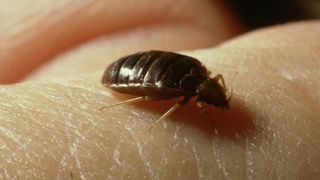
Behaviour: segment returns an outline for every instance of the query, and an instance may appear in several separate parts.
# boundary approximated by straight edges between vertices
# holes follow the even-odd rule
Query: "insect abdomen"
[[[198,85],[207,78],[207,72],[206,70],[199,61],[191,57],[169,52],[155,51],[150,51],[142,53],[138,53],[124,57],[113,63],[107,68],[103,76],[102,82],[103,84],[121,92],[137,95],[144,95],[161,93],[162,94],[168,93],[168,91],[172,91],[172,93],[183,95],[185,93],[193,93]]]

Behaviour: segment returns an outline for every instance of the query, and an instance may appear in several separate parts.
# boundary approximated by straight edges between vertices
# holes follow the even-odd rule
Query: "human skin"
[[[173,13],[160,23],[143,28],[145,21],[135,24],[132,20],[144,17],[150,18],[148,22],[159,22],[151,18],[159,17],[162,11],[153,11],[154,17],[144,10],[140,15],[120,24],[109,23],[99,32],[96,28],[85,30],[84,25],[104,24],[105,18],[84,19],[78,26],[89,35],[74,31],[73,24],[63,18],[55,26],[67,27],[64,33],[53,31],[49,34],[56,38],[48,38],[42,34],[25,38],[24,33],[34,30],[41,32],[41,27],[47,30],[38,8],[50,6],[45,3],[33,7],[39,18],[29,29],[20,28],[22,33],[14,36],[9,34],[10,28],[4,28],[1,39],[5,39],[8,46],[1,46],[0,62],[3,64],[1,72],[1,83],[12,83],[24,78],[24,83],[0,86],[0,144],[1,150],[0,177],[10,179],[16,178],[33,179],[107,179],[288,179],[314,179],[319,176],[320,162],[320,130],[320,116],[317,111],[320,107],[319,67],[320,51],[320,23],[316,21],[295,23],[266,28],[249,33],[225,42],[215,47],[210,47],[233,36],[240,28],[231,27],[235,22],[225,10],[215,14],[210,14],[212,8],[219,8],[219,4],[214,3],[210,6],[203,1],[180,6],[185,13],[181,17]],[[150,101],[116,107],[99,112],[100,107],[127,99],[132,97],[114,92],[102,86],[100,80],[104,67],[118,57],[135,51],[155,48],[167,50],[199,49],[195,51],[182,51],[182,53],[198,58],[211,71],[213,76],[217,73],[223,74],[228,88],[234,90],[229,110],[222,110],[206,105],[207,112],[201,113],[192,100],[187,106],[180,109],[149,132],[148,127],[178,100],[171,100],[154,102]],[[122,14],[134,15],[137,10],[128,3],[105,5],[113,9],[103,12],[115,11],[105,16],[117,17]],[[77,17],[85,14],[88,4],[70,4],[56,6],[65,10],[65,15],[57,14],[63,17],[69,17],[68,8],[77,9],[82,13],[72,14],[72,19],[82,19]],[[49,62],[50,58],[102,34],[107,35],[97,43],[91,42]],[[144,0],[141,5],[146,9],[154,6]],[[203,24],[197,22],[210,17],[212,21]],[[218,28],[215,23],[220,21],[224,20],[224,24]],[[188,11],[190,7],[201,9],[194,12]],[[49,63],[39,69],[35,69],[45,62]],[[234,29],[224,35],[226,29]],[[27,54],[27,59],[21,57]],[[134,27],[142,28],[137,31]]]

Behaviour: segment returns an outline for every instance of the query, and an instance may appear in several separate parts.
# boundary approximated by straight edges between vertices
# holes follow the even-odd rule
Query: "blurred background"
[[[274,24],[282,23],[292,21],[311,19],[316,19],[320,17],[320,0],[240,0],[242,1],[236,0],[230,0],[231,5],[248,29],[253,29]]]
[[[28,80],[55,78],[63,76],[101,71],[108,63],[126,54],[149,49],[157,49],[175,51],[190,50],[213,47],[234,37],[251,30],[272,25],[302,20],[316,19],[320,17],[320,0],[179,0],[155,1],[151,0],[137,1],[129,0],[125,1],[100,0],[92,1],[48,1],[26,0],[22,1],[0,0],[0,84],[8,84]],[[128,3],[122,8],[123,2]],[[140,2],[139,7],[136,2]]]

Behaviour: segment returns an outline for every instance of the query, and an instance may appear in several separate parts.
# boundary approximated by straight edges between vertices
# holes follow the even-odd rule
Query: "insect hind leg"
[[[138,97],[126,100],[113,104],[101,107],[99,110],[101,111],[102,110],[114,107],[120,105],[129,104],[145,100],[151,100],[152,98],[148,96],[140,96],[142,97]]]
[[[167,118],[170,115],[176,110],[181,107],[187,104],[190,98],[191,97],[185,97],[184,99],[177,103],[173,106],[167,111],[157,120],[152,125],[149,129],[150,132],[155,126],[156,126],[163,120]]]

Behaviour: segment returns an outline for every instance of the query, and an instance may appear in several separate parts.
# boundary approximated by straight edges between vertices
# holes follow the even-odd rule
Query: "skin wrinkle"
[[[87,141],[87,139],[85,138],[95,127],[95,131],[98,127],[98,129],[104,130],[98,126],[97,125],[94,121],[91,121],[92,117],[93,116],[89,113],[83,113],[80,109],[78,113],[75,114],[82,114],[87,117],[89,121],[94,126],[92,127],[91,127],[85,132],[81,134],[81,133],[77,131],[79,130],[75,130],[76,137],[79,137],[72,141],[74,143],[70,144],[70,154],[74,157],[75,157],[77,167],[80,171],[80,177],[85,178],[87,177],[86,174],[82,173],[81,169],[84,168],[80,165],[82,164],[79,156],[78,157],[78,152],[77,147],[79,143],[79,139],[80,137],[81,141]],[[76,89],[80,89],[83,90],[81,87],[76,87]],[[71,89],[75,90],[73,86],[71,86]],[[87,91],[87,89],[84,90]],[[72,96],[72,94],[69,95]],[[84,109],[86,109],[85,106]],[[69,86],[68,88],[70,88]]]
[[[71,124],[66,123],[66,127],[70,128]],[[81,134],[77,133],[79,137],[79,135]],[[72,116],[68,117],[71,118],[72,118]],[[66,130],[67,133],[69,130]],[[24,106],[24,108],[26,107],[28,106]],[[70,126],[70,127],[69,127],[67,126]],[[70,99],[71,99],[71,98],[70,97]],[[60,103],[60,105],[61,105],[61,104]],[[73,125],[73,127],[74,127],[74,126]],[[81,136],[80,135],[80,137],[81,137]],[[71,152],[71,154],[72,154],[72,153]]]
[[[251,89],[250,93],[254,94],[254,90],[250,88],[248,89]],[[254,84],[257,84],[253,82],[251,82]],[[244,98],[247,99],[249,98]],[[249,95],[248,93],[247,95]],[[260,80],[260,82],[261,82],[261,81]],[[259,83],[259,82],[258,81],[258,83]]]
[[[216,163],[218,168],[222,171],[222,175],[223,174],[225,179],[230,179],[229,174],[225,168],[223,164],[223,162],[220,158],[219,154],[217,154],[218,149],[215,148],[214,141],[212,141],[212,145],[213,159],[214,159]]]
[[[198,153],[195,148],[193,144],[190,144],[192,151],[193,156],[195,160],[197,169],[197,173],[198,179],[203,179],[204,177],[202,170],[202,168],[200,164],[200,159],[198,155],[196,154]]]
[[[56,178],[57,179],[62,179],[68,170],[69,170],[71,173],[71,167],[70,170],[69,169],[67,164],[69,163],[67,161],[69,153],[64,153],[62,156],[60,161],[57,160],[57,162],[59,162],[58,172]]]
[[[295,96],[293,88],[284,88],[288,83],[282,83],[283,79],[277,80],[262,76],[246,79],[249,74],[243,74],[239,76],[239,83],[237,83],[235,89],[237,89],[236,97],[242,99],[246,98],[243,104],[249,110],[259,129],[259,132],[253,136],[257,139],[246,139],[256,146],[251,147],[254,162],[260,162],[254,164],[255,173],[263,177],[267,177],[288,179],[293,177],[304,178],[310,176],[314,178],[318,172],[319,163],[317,153],[319,149],[319,132],[317,129],[319,126],[318,116],[309,112],[313,105],[302,106],[302,92]],[[16,89],[7,87],[10,92],[2,94],[3,101],[21,112],[17,114],[16,118],[17,123],[15,128],[23,127],[25,129],[29,129],[33,128],[35,132],[40,131],[41,126],[36,128],[37,123],[28,124],[25,128],[23,124],[19,124],[25,115],[30,116],[32,112],[26,113],[34,107],[39,108],[41,104],[43,111],[34,111],[34,115],[30,118],[38,119],[37,122],[50,121],[43,124],[44,132],[48,132],[48,128],[57,129],[55,141],[46,141],[57,146],[58,140],[63,138],[58,130],[62,126],[50,124],[54,116],[46,118],[52,111],[55,106],[46,100],[41,98],[43,95],[38,92],[32,92],[32,88],[28,88],[29,85],[42,93],[57,94],[53,97],[62,96],[55,99],[56,104],[60,106],[55,109],[66,114],[73,112],[72,108],[76,108],[74,116],[68,117],[69,123],[73,122],[75,127],[70,128],[70,132],[74,132],[74,136],[80,141],[87,139],[86,144],[78,144],[77,148],[83,159],[81,166],[94,161],[86,161],[84,160],[95,157],[89,155],[90,148],[92,145],[88,140],[98,141],[107,146],[112,146],[108,157],[101,155],[96,155],[103,160],[112,159],[112,151],[117,140],[111,141],[109,139],[116,139],[117,135],[112,134],[113,130],[118,130],[116,125],[117,121],[117,116],[130,117],[130,110],[137,105],[126,106],[115,112],[100,113],[96,112],[100,105],[113,98],[118,98],[114,96],[110,98],[103,95],[99,95],[99,92],[108,91],[101,87],[98,81],[100,76],[92,75],[92,78],[82,79],[79,77],[73,77],[79,81],[65,80],[65,84],[85,84],[93,89],[94,92],[81,91],[81,88],[63,87],[53,88],[51,92],[46,92],[47,89],[42,86],[50,86],[50,82],[44,85],[35,83],[31,83],[20,85]],[[145,142],[143,138],[143,131],[153,122],[148,119],[152,116],[157,117],[146,107],[142,106],[142,110],[146,112],[145,116],[138,117],[132,120],[134,128],[131,128],[131,132],[127,137],[132,136],[136,137],[141,149],[140,151],[150,163],[151,170],[155,170],[157,166],[153,165],[154,155],[148,155],[153,151],[146,146],[155,146],[152,142],[156,143],[161,149],[164,145],[158,141],[162,139],[170,141],[174,136],[174,126],[182,127],[176,142],[185,138],[185,142],[195,142],[193,138],[199,140],[201,133],[189,130],[196,128],[192,126],[189,128],[181,125],[181,123],[172,123],[168,118],[166,131],[156,134],[154,141]],[[228,174],[227,178],[232,178],[232,175],[244,171],[239,177],[246,177],[247,168],[240,169],[237,166],[245,165],[248,159],[244,157],[246,152],[246,144],[232,144],[233,141],[227,138],[214,137],[211,148],[215,156],[212,160],[213,161],[219,158],[222,167],[226,169]],[[93,123],[86,119],[87,113],[91,114],[92,118],[96,120],[96,124],[100,124],[101,129],[96,128],[99,133],[104,129],[108,132],[104,134],[104,139],[96,139],[96,135],[87,133],[91,128],[85,128]],[[13,99],[23,98],[25,93],[36,98],[25,97],[21,105],[17,106],[13,105],[19,100],[7,101],[11,93],[16,94]],[[85,175],[89,176],[98,172],[86,166],[83,170]],[[175,151],[181,153],[188,152],[193,153],[185,146],[178,146]],[[135,142],[124,142],[123,151],[131,147],[136,148]],[[270,88],[268,84],[263,82],[267,80],[277,81],[275,88]],[[129,169],[130,161],[125,161],[129,165],[124,168],[128,171],[134,173],[139,170],[133,168]],[[264,98],[263,94],[267,92],[274,93],[269,99]],[[48,162],[41,164],[45,166],[53,161],[54,163],[58,158],[52,160],[44,157]],[[56,119],[60,123],[65,123],[62,114]],[[8,112],[4,112],[4,117],[10,119],[13,115]],[[114,164],[110,163],[112,165],[98,165],[104,168],[104,171]],[[168,146],[168,156],[173,152],[171,146]],[[83,131],[84,139],[78,136],[82,129]],[[169,163],[175,160],[175,157],[169,156]],[[88,106],[82,107],[77,105],[80,103],[88,104]],[[19,152],[14,155],[23,160]],[[30,122],[29,117],[25,117],[25,123]],[[63,98],[65,96],[74,94],[74,97]],[[40,152],[37,148],[33,148],[36,154]],[[167,136],[162,136],[162,133],[172,133]],[[5,111],[8,107],[1,107],[0,110]],[[235,147],[243,145],[244,150],[242,155],[242,148]],[[40,140],[35,138],[32,143],[36,143]],[[189,164],[196,165],[194,159]],[[127,124],[125,128],[130,128],[131,124]],[[204,143],[202,143],[200,148],[205,148]],[[56,151],[53,151],[49,156],[53,156]],[[56,166],[59,168],[60,158]],[[108,117],[108,113],[112,115],[113,118]],[[59,146],[54,149],[64,149]],[[38,157],[34,154],[33,156],[40,161]],[[285,113],[284,106],[289,113]],[[143,128],[139,129],[140,125],[141,122]],[[70,105],[65,105],[62,103],[70,103]],[[297,145],[297,141],[303,144]],[[186,157],[184,153],[180,157]],[[18,171],[24,172],[24,168]],[[153,177],[157,177],[155,171]],[[81,114],[81,110],[86,111]],[[112,130],[107,130],[110,126]],[[142,158],[138,154],[137,158]],[[88,151],[83,150],[87,147]],[[211,169],[215,170],[214,165]],[[37,169],[36,166],[31,169]],[[8,175],[10,178],[14,175]],[[42,102],[50,103],[49,105]],[[42,113],[39,117],[38,113]],[[72,117],[74,121],[70,121]],[[188,166],[192,168],[196,166]],[[180,169],[179,172],[184,173]],[[200,152],[201,149],[196,149]],[[53,82],[52,87],[55,86]],[[31,172],[34,174],[38,172]]]
[[[119,150],[120,144],[121,143],[127,138],[124,136],[124,132],[127,130],[124,128],[122,128],[121,131],[119,138],[119,141],[117,143],[113,152],[113,160],[116,162],[114,166],[110,167],[109,171],[107,175],[107,177],[113,178],[112,177],[110,174],[110,172],[112,172],[114,168],[119,167],[122,163],[119,158],[121,157],[121,151]],[[118,124],[121,126],[122,126],[121,122],[119,120]],[[115,156],[115,152],[118,151],[117,156],[116,158]],[[127,120],[125,124],[127,124],[128,121]]]
[[[69,152],[70,158],[73,157],[75,162],[76,168],[78,169],[77,171],[80,175],[82,177],[84,176],[81,171],[81,165],[78,160],[79,159],[77,154],[76,143],[76,142],[80,140],[74,140],[70,137],[72,137],[71,129],[75,129],[76,132],[77,127],[70,123],[69,119],[73,118],[72,114],[68,113],[69,114],[63,113],[62,112],[61,118],[64,119],[64,131],[68,141],[66,144],[67,147],[68,145]],[[64,158],[66,153],[65,153],[61,156],[61,160]],[[57,176],[58,178],[58,176],[60,172],[58,172]],[[46,93],[42,95],[46,96]],[[73,99],[70,97],[69,95],[69,99]],[[60,103],[60,106],[64,104]],[[55,101],[58,102],[62,102],[60,101]],[[69,106],[68,104],[67,107]],[[78,132],[77,134],[79,134]],[[63,173],[62,171],[61,173]],[[67,170],[68,172],[68,169]]]
[[[112,171],[117,168],[120,168],[123,163],[121,162],[119,158],[121,157],[121,151],[119,150],[120,144],[121,142],[122,144],[122,140],[124,135],[123,131],[123,129],[119,138],[120,139],[117,143],[116,147],[113,154],[115,154],[116,151],[118,151],[118,156],[116,157],[114,157],[116,155],[113,155],[113,160],[115,162],[113,166],[110,167],[108,172],[107,175],[108,179],[112,179],[113,178],[112,175],[109,174],[114,172]]]
[[[129,130],[126,129],[128,128],[122,128],[121,131],[119,138],[119,141],[117,143],[113,152],[113,159],[116,163],[116,165],[110,168],[109,171],[113,170],[111,169],[113,168],[117,165],[118,166],[120,166],[121,162],[120,163],[119,156],[121,155],[121,151],[119,150],[120,144],[121,143],[124,141],[125,141],[126,137],[124,136],[124,132]],[[128,124],[129,120],[127,121],[122,123],[121,121],[115,121],[117,122],[119,126],[126,127],[127,125],[125,124]],[[115,157],[116,150],[117,152],[118,150],[117,157]],[[110,175],[108,174],[107,176],[109,177]]]
[[[130,120],[132,118],[129,118],[129,120],[122,122],[120,121],[115,121],[120,125],[118,126],[122,127],[120,133],[119,141],[115,141],[118,142],[115,149],[114,148],[113,155],[118,147],[119,149],[120,147],[120,143],[123,144],[124,144],[129,141],[127,139],[131,137],[132,139],[132,134],[130,133],[128,138],[128,135],[125,136],[126,132],[130,132],[131,132],[132,126],[131,128],[132,124],[131,122],[135,122],[132,120]],[[117,173],[116,170],[117,172],[116,168],[121,169],[121,171],[128,170],[127,167],[129,165],[126,165],[126,159],[121,160],[121,162],[119,158],[119,162],[117,162],[111,167],[110,168],[107,177],[111,180],[113,176],[110,173],[114,171],[115,170],[114,174],[115,173]],[[139,143],[138,144],[133,141],[134,142],[132,146],[133,146],[137,149],[141,148],[138,146],[137,146]],[[122,107],[118,107],[122,110],[117,110],[117,113],[118,111],[120,115],[123,111]],[[119,151],[119,156],[121,152],[122,151]],[[125,154],[123,158],[125,158],[126,155]],[[121,174],[124,176],[125,176],[123,173]],[[137,124],[135,123],[133,123],[133,124]],[[114,160],[114,155],[113,158]]]
[[[117,144],[113,154],[113,160],[117,163],[115,164],[120,165],[120,163],[121,163],[119,159],[120,154],[119,147],[119,143],[118,146]],[[121,136],[120,137],[121,139]]]
[[[167,166],[168,162],[168,157],[167,159],[168,154],[167,153],[163,153],[162,157],[161,158],[159,166],[156,171],[156,177],[155,175],[156,179],[160,179],[161,175],[160,177],[160,170],[165,167]]]
[[[170,142],[169,147],[173,150],[175,150],[178,145],[179,145],[177,141],[178,137],[178,133],[180,132],[181,128],[182,127],[177,126],[177,128],[176,126],[173,134],[173,136],[174,137],[170,138],[170,140],[169,144]],[[170,144],[174,143],[173,144],[173,145]],[[166,128],[165,126],[164,128]]]
[[[152,168],[149,161],[148,161],[145,156],[144,158],[143,147],[144,145],[140,143],[138,139],[136,138],[134,133],[131,128],[126,128],[129,133],[130,134],[132,139],[133,139],[136,146],[138,150],[139,156],[144,165],[144,166],[146,170],[149,174],[149,178],[152,179],[154,178],[154,174],[152,170]]]
[[[254,163],[253,159],[252,150],[250,149],[251,147],[251,145],[248,138],[245,139],[246,145],[245,153],[246,167],[247,171],[246,172],[246,179],[251,180],[251,179],[255,179],[254,176]]]
[[[13,132],[9,130],[2,127],[0,127],[0,131],[3,133],[1,133],[4,137],[8,137],[10,141],[17,145],[23,148],[23,144],[21,144],[21,143]]]
[[[309,107],[312,106],[314,105],[312,104],[317,104],[317,100],[311,96],[305,96],[306,91],[305,88],[301,88],[301,86],[297,83],[287,79],[284,77],[279,73],[278,74],[277,79],[279,80],[281,79],[280,83],[281,82],[285,82],[282,84],[278,85],[280,90],[281,87],[295,87],[293,88],[287,88],[290,89],[294,89],[296,93],[297,90],[299,92],[294,95],[297,96],[297,94],[304,97],[305,101],[309,101],[311,103],[305,103],[309,105],[309,106],[300,106],[300,108],[304,108],[302,109],[309,111],[309,113],[312,113]],[[286,94],[286,93],[282,91],[283,94],[279,95],[280,96],[285,96]],[[299,104],[295,104],[298,105],[299,105]]]
[[[280,79],[277,79],[278,81],[283,82],[285,83],[278,85],[278,89],[276,86],[275,90],[277,91],[281,89],[283,91],[279,91],[277,94],[277,96],[280,98],[273,98],[276,99],[283,99],[283,101],[281,101],[286,103],[281,107],[284,107],[288,102],[293,101],[294,104],[298,106],[300,106],[301,109],[306,109],[304,110],[311,111],[309,110],[312,109],[307,106],[302,106],[299,104],[294,103],[297,101],[294,99],[290,98],[289,94],[288,92],[290,91],[283,90],[282,86],[287,87],[291,87],[289,86],[293,83],[292,82],[286,83],[289,81],[284,81]],[[296,93],[295,91],[295,98],[297,94],[301,94],[299,95],[303,96],[303,92],[301,93]],[[273,81],[271,84],[270,82],[270,87],[272,87],[275,85]],[[278,111],[280,109],[277,109],[276,113],[277,112],[281,114],[282,113]],[[265,84],[262,84],[261,87],[265,86]],[[312,103],[308,103],[309,105],[314,104]],[[300,89],[295,89],[296,91]],[[256,88],[258,87],[256,84]],[[273,108],[277,108],[276,106]],[[253,83],[255,84],[259,83],[257,82],[258,83]],[[254,91],[253,88],[252,91]],[[310,99],[309,97],[308,100]],[[271,86],[272,84],[273,86]],[[257,88],[256,90],[258,90]],[[290,102],[289,104],[291,104]]]
[[[24,150],[25,152],[26,147],[30,141],[22,142],[22,137],[17,135],[17,134],[12,131],[11,131],[8,129],[3,129],[6,127],[2,127],[3,132],[7,132],[6,135],[8,140],[12,140],[17,143],[14,144],[19,146],[16,146],[16,147],[18,150],[18,151],[23,153]],[[8,163],[14,163],[16,161],[20,161],[14,157],[16,157],[16,153],[11,153],[10,155],[5,158],[8,159]],[[26,153],[25,156],[28,156],[28,153]],[[16,116],[14,117],[18,117],[20,116]],[[25,164],[23,165],[27,165],[29,164]],[[15,147],[11,147],[14,148],[16,148]],[[3,120],[5,120],[4,118]]]
[[[70,158],[74,158],[72,159],[76,162],[75,164],[76,170],[77,168],[77,173],[79,173],[82,178],[83,175],[80,169],[82,168],[78,166],[80,165],[79,164],[77,160],[77,156],[75,156],[74,151],[75,151],[72,146],[72,140],[71,136],[72,136],[68,129],[70,129],[67,126],[68,123],[67,122],[64,128],[64,132],[67,138],[68,142],[66,144],[68,151],[69,156],[70,154]],[[62,156],[62,158],[64,157],[66,156]],[[65,152],[64,154],[66,154]],[[58,173],[59,175],[59,172]]]
[[[80,141],[87,141],[87,139],[85,137],[90,129],[86,131],[82,134],[77,130],[81,129],[71,123],[69,119],[73,119],[74,118],[72,114],[69,114],[63,113],[62,117],[66,120],[65,122],[64,131],[68,140],[68,145],[69,153],[74,159],[76,168],[77,168],[80,175],[80,177],[84,178],[86,177],[84,173],[80,170],[82,169],[80,157],[79,157],[77,148]],[[65,95],[71,99],[73,95],[66,92]],[[80,114],[83,111],[77,110],[75,114]],[[86,117],[90,117],[91,115],[86,113],[84,114]],[[76,136],[72,135],[75,134]],[[66,117],[68,117],[68,118],[64,118]],[[94,125],[96,124],[91,124]],[[71,138],[74,137],[76,138]]]
[[[163,174],[164,169],[167,169],[169,165],[170,168],[170,151],[173,152],[175,152],[175,147],[179,147],[180,143],[178,143],[174,137],[175,136],[177,136],[177,134],[180,129],[180,127],[174,127],[176,132],[168,134],[168,143],[167,147],[169,148],[165,148],[165,151],[161,151],[160,160],[160,164],[154,167],[157,167],[155,171],[156,172],[155,176],[157,179],[166,178],[171,177],[169,176],[162,177],[161,174]],[[165,132],[169,128],[165,120],[162,126]],[[154,132],[153,134],[155,134]],[[173,144],[175,145],[172,145]]]

